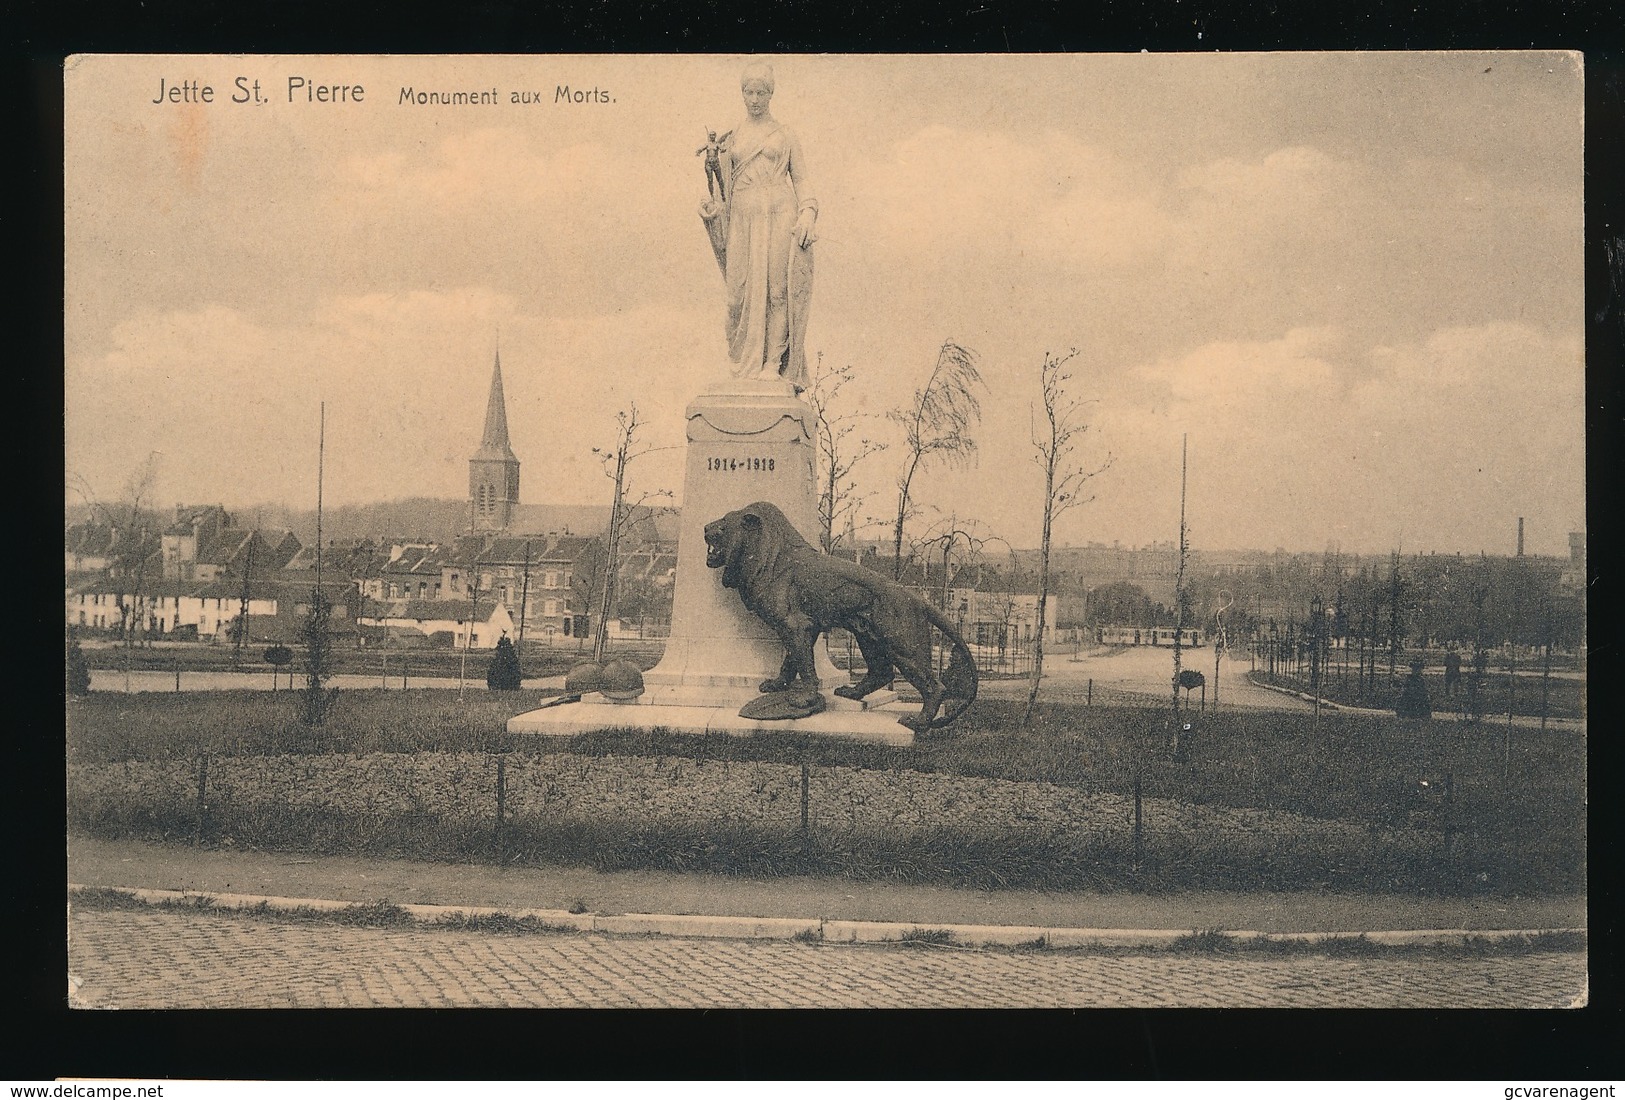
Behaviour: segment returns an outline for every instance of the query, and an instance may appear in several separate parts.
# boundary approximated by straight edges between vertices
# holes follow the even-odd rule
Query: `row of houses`
[[[302,546],[290,531],[240,529],[223,508],[177,508],[175,521],[154,538],[149,527],[132,535],[108,524],[74,524],[66,529],[66,623],[81,630],[216,642],[234,641],[246,618],[247,641],[293,641],[307,616],[318,573],[331,608],[334,632],[353,637],[356,644],[441,644],[490,649],[504,633],[550,640],[588,635],[598,610],[592,602],[601,585],[604,556],[601,539],[565,534],[515,536],[499,533],[474,534],[446,544],[425,540],[400,540],[384,546],[369,539],[329,540],[318,563],[316,548]],[[670,547],[655,542],[632,545],[623,555],[617,577],[623,605],[658,623],[667,620],[676,561]]]

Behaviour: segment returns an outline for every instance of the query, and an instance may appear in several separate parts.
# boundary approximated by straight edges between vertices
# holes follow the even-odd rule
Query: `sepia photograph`
[[[1584,1008],[1588,1006],[1585,62],[1577,51],[1249,53],[492,55],[71,55],[63,65],[66,989],[72,1009],[395,1008]]]

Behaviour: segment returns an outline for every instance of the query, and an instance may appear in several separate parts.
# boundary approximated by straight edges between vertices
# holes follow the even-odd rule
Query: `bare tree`
[[[1001,542],[1009,550],[1008,542],[996,535],[986,534],[978,535],[968,528],[985,527],[971,520],[962,528],[957,516],[951,515],[931,525],[922,537],[911,541],[911,554],[917,550],[922,564],[922,582],[928,587],[934,584],[938,607],[949,620],[956,622],[963,634],[963,612],[957,614],[950,598],[950,584],[957,574],[949,567],[954,546],[962,544],[964,551],[957,572],[962,575],[967,565],[981,566],[983,549],[991,541]],[[946,664],[949,648],[946,641],[937,650],[938,671]],[[931,575],[931,559],[939,550],[941,555],[940,570],[934,581]],[[975,571],[979,575],[982,570],[978,567]]]
[[[524,553],[519,613],[517,633],[517,640],[514,647],[516,663],[521,657],[526,626],[525,622],[528,611],[528,593],[530,574],[532,547],[531,540],[527,539],[524,545]]]
[[[835,406],[840,392],[853,377],[851,365],[825,370],[821,351],[816,359],[806,397],[815,414],[818,453],[821,466],[817,505],[823,550],[833,552],[842,537],[837,531],[853,518],[869,494],[858,492],[852,472],[863,460],[884,448],[884,443],[859,435],[855,441],[851,437],[860,430],[860,416],[840,413]]]
[[[1182,638],[1189,599],[1185,584],[1185,574],[1188,557],[1189,544],[1186,520],[1187,460],[1187,436],[1182,435],[1182,452],[1179,538],[1175,590],[1175,610],[1172,658],[1173,662],[1172,699],[1173,725],[1171,743],[1172,755],[1176,760],[1182,758],[1185,742],[1179,697],[1182,675]],[[1292,637],[1290,624],[1287,638]]]
[[[241,671],[242,654],[244,645],[248,640],[248,627],[250,615],[254,549],[259,537],[257,530],[251,534],[248,541],[246,562],[244,562],[237,620],[234,631],[233,670]]]
[[[990,570],[983,582],[983,610],[995,622],[996,644],[998,653],[998,671],[1006,671],[1010,645],[1020,640],[1014,628],[1017,608],[1016,596],[1022,582],[1018,561],[1013,549],[1006,544],[1008,556],[1006,567],[1001,570],[996,567]]]
[[[977,445],[970,433],[979,422],[981,411],[977,390],[986,388],[977,368],[978,353],[951,340],[944,341],[927,384],[915,392],[908,406],[888,412],[887,417],[902,428],[908,455],[897,481],[898,501],[894,530],[894,580],[901,577],[903,532],[905,523],[914,512],[911,495],[914,476],[938,458],[954,466],[974,461]]]
[[[466,675],[466,664],[475,626],[479,619],[479,599],[481,591],[480,556],[483,551],[483,546],[476,546],[469,569],[469,618],[465,634],[462,654],[459,662],[458,686],[459,698],[464,698]]]
[[[1042,522],[1033,660],[1027,703],[1020,723],[1023,730],[1029,727],[1037,702],[1043,668],[1044,636],[1050,580],[1050,563],[1053,522],[1071,509],[1094,500],[1093,494],[1083,495],[1088,482],[1113,464],[1110,454],[1096,467],[1078,461],[1078,449],[1089,426],[1082,415],[1089,402],[1069,395],[1065,388],[1072,376],[1062,368],[1080,353],[1074,348],[1061,357],[1045,353],[1040,374],[1043,417],[1041,421],[1035,416],[1031,429],[1034,461],[1044,473],[1045,491]]]
[[[584,544],[571,564],[568,581],[571,594],[570,606],[571,618],[575,617],[577,611],[590,612],[603,579],[607,557],[603,540],[594,538]],[[577,639],[576,648],[579,653],[583,634],[571,626],[572,635]]]
[[[1005,541],[995,535],[979,535],[971,530],[961,526],[957,516],[951,516],[932,524],[921,537],[911,540],[911,554],[917,549],[924,564],[922,576],[926,583],[931,581],[929,556],[940,551],[942,562],[935,581],[938,592],[938,606],[945,614],[950,611],[949,602],[950,561],[953,547],[961,543],[966,551],[960,568],[967,561],[980,562],[982,549],[988,541]],[[969,520],[968,527],[983,526]]]
[[[125,649],[125,691],[129,692],[133,645],[138,634],[144,635],[145,617],[143,603],[150,564],[160,526],[150,507],[150,500],[157,480],[160,452],[152,451],[125,481],[117,500],[110,502],[99,501],[86,479],[76,474],[70,480],[71,487],[87,504],[96,520],[109,528],[109,541],[107,575],[119,613],[120,633]]]
[[[323,493],[325,462],[325,401],[320,406],[316,522],[315,575],[309,612],[299,631],[305,646],[306,686],[301,695],[300,719],[307,727],[323,727],[338,690],[326,687],[333,673],[333,655],[331,633],[332,602],[324,590]]]
[[[601,663],[607,645],[608,621],[614,607],[615,591],[621,541],[636,525],[652,520],[658,509],[651,502],[672,499],[671,491],[663,489],[642,491],[633,499],[627,468],[639,458],[664,448],[640,446],[636,436],[643,425],[634,402],[628,410],[617,414],[617,441],[612,449],[593,448],[614,486],[608,542],[599,596],[599,615],[594,634],[593,660]],[[665,506],[658,506],[659,513],[668,510]]]

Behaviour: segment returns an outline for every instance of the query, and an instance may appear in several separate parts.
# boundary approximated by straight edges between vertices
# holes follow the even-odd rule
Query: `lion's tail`
[[[941,612],[929,603],[924,603],[930,621],[953,643],[948,664],[942,676],[947,702],[944,712],[931,721],[929,728],[936,729],[948,725],[961,715],[977,697],[979,678],[974,658],[960,634]]]

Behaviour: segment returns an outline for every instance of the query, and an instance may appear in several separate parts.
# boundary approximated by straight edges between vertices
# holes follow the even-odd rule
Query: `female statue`
[[[801,146],[793,133],[772,117],[769,108],[775,85],[771,66],[758,63],[746,68],[740,82],[747,117],[723,139],[720,157],[727,201],[709,199],[699,208],[725,281],[727,308],[726,333],[736,378],[783,378],[802,391],[808,382],[804,345],[813,271],[812,245],[818,205],[810,192]]]

